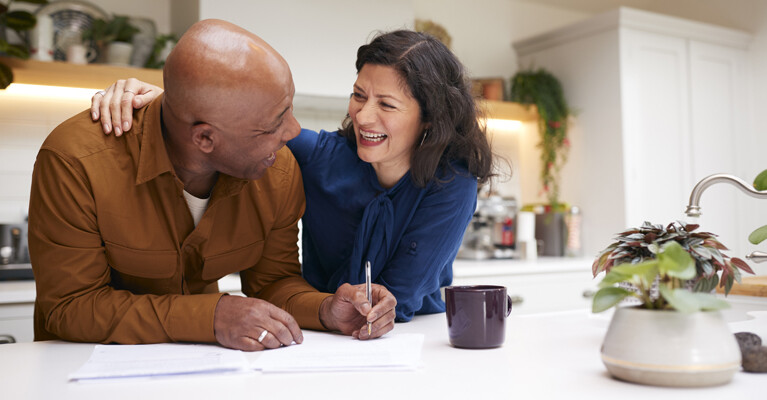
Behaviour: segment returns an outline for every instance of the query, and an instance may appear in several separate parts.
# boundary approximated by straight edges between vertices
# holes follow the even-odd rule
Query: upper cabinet
[[[574,25],[513,44],[522,65],[546,67],[561,79],[567,98],[578,116],[571,135],[572,147],[570,161],[564,173],[563,198],[582,207],[584,215],[584,246],[587,254],[593,254],[610,243],[614,233],[646,221],[665,224],[685,217],[683,213],[693,186],[699,180],[712,173],[725,172],[752,179],[758,171],[746,161],[750,151],[746,86],[747,46],[751,37],[743,32],[632,9],[620,8]],[[745,226],[747,211],[742,206],[741,195],[734,190],[710,190],[703,195],[701,224],[705,230],[716,233],[733,251],[733,256],[742,256],[748,233],[755,227]]]

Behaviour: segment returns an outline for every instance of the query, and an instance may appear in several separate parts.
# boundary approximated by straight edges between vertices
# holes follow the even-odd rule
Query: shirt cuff
[[[320,321],[319,313],[321,304],[324,300],[333,295],[328,293],[314,292],[296,294],[290,300],[289,305],[286,309],[296,320],[302,329],[320,330],[325,331],[327,330]]]
[[[214,293],[212,294],[186,295],[179,296],[174,300],[169,313],[167,327],[170,338],[175,342],[195,342],[216,343],[214,328],[214,319],[216,307],[219,300],[223,293]]]

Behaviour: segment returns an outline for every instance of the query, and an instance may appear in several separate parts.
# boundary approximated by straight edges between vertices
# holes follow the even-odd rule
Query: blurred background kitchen
[[[560,80],[574,116],[570,119],[568,159],[562,170],[560,198],[578,225],[569,227],[578,240],[562,246],[561,255],[591,260],[621,229],[647,221],[664,224],[685,218],[684,210],[694,184],[707,175],[720,172],[731,173],[749,182],[766,167],[764,153],[767,143],[759,118],[767,108],[767,0],[402,0],[378,1],[324,0],[258,1],[232,0],[90,0],[108,16],[123,15],[152,25],[155,35],[180,35],[192,22],[207,18],[225,19],[257,33],[282,53],[292,67],[296,88],[295,113],[302,125],[312,129],[336,129],[342,120],[353,80],[356,49],[378,31],[414,27],[415,20],[430,21],[444,28],[451,38],[451,47],[478,82],[502,82],[500,100],[509,100],[510,78],[521,69],[545,68]],[[517,231],[532,222],[518,219],[522,206],[548,202],[541,185],[538,122],[520,106],[507,113],[502,102],[490,116],[504,121],[490,125],[489,133],[494,151],[512,162],[513,175],[502,165],[499,178],[484,192],[472,231],[476,239],[468,250],[489,247],[499,251],[489,254],[463,253],[466,259],[521,257],[517,234],[529,237],[533,233]],[[15,89],[0,90],[0,224],[24,226],[34,157],[45,136],[61,121],[88,107],[95,86],[67,92],[45,87],[34,92]],[[767,203],[744,195],[729,185],[714,185],[702,197],[701,230],[715,232],[731,250],[728,255],[740,257],[760,247],[747,242],[748,233],[767,222]],[[138,76],[139,69],[114,68],[114,79]],[[40,6],[14,2],[11,8],[37,12]],[[9,226],[0,236],[5,243],[16,243]],[[767,266],[749,263],[758,274],[767,274]],[[59,1],[61,8],[74,7],[79,2]],[[542,251],[540,239],[527,253]],[[21,250],[16,260],[25,261]],[[56,75],[56,68],[44,72]]]

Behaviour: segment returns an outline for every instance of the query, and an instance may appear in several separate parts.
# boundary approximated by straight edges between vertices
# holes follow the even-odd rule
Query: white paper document
[[[93,381],[103,379],[147,377],[152,377],[199,373],[222,372],[244,370],[248,369],[248,361],[242,352],[213,345],[183,344],[149,344],[147,345],[96,345],[88,361],[79,369],[70,375],[69,379],[75,381]]]
[[[423,334],[389,334],[377,339],[360,341],[344,335],[304,331],[304,341],[300,344],[262,352],[250,367],[267,373],[276,372],[329,372],[333,371],[410,370],[416,369],[420,361],[422,344],[424,338]]]

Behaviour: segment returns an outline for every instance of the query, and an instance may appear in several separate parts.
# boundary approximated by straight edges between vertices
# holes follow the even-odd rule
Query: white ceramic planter
[[[695,387],[720,385],[729,382],[740,368],[741,358],[739,347],[733,334],[729,329],[721,314],[717,311],[686,314],[674,311],[647,310],[634,307],[617,307],[603,342],[601,353],[603,363],[614,377],[624,380],[644,384],[662,386]]]

